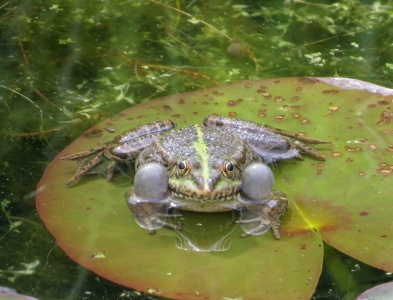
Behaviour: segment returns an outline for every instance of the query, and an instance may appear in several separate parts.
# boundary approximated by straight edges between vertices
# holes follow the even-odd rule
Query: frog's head
[[[156,163],[148,163],[140,167],[135,175],[134,182],[135,187],[132,191],[128,200],[130,204],[135,204],[141,202],[160,203],[166,203],[170,202],[172,206],[178,207],[182,209],[196,211],[222,211],[230,209],[234,209],[267,199],[271,196],[274,180],[272,172],[265,164],[258,162],[254,162],[246,166],[243,171],[235,162],[220,162],[211,165],[212,167],[205,171],[198,160],[188,159],[186,160],[180,160],[177,164],[173,164],[168,170],[160,164]]]
[[[182,139],[182,144],[178,151],[172,151],[172,158],[167,161],[168,177],[169,175],[168,184],[173,199],[185,208],[198,211],[209,209],[209,211],[220,210],[224,210],[224,206],[236,198],[241,190],[242,182],[242,171],[249,160],[249,147],[241,140],[233,135],[223,134],[221,130],[198,126],[194,126],[186,131],[180,131],[187,134],[180,135]],[[205,209],[205,205],[211,207]]]
[[[135,202],[147,202],[170,201],[172,206],[177,206],[185,210],[200,211],[223,211],[238,207],[240,201],[259,201],[265,199],[266,193],[271,193],[273,178],[270,170],[253,150],[241,138],[220,130],[196,125],[168,133],[156,140],[154,144],[140,154],[136,163],[137,171],[134,181],[135,191]]]
[[[233,200],[239,193],[241,189],[241,172],[240,165],[233,161],[229,161],[214,159],[214,157],[203,159],[190,158],[177,161],[169,169],[169,176],[168,185],[173,197],[182,200],[191,200],[198,201],[202,203],[229,201]]]

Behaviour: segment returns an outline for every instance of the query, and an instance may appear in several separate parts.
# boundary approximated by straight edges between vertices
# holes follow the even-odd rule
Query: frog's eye
[[[185,175],[189,172],[190,168],[189,164],[185,161],[179,161],[177,166],[178,168],[178,174],[181,175]]]
[[[179,170],[182,170],[186,168],[186,163],[184,161],[180,161],[179,163],[178,161],[178,166]]]
[[[234,167],[233,163],[229,162],[228,162],[226,163],[225,163],[223,172],[224,176],[229,177],[227,178],[232,178],[233,176]]]
[[[229,162],[225,165],[226,171],[231,172],[234,170],[234,167],[232,163]]]

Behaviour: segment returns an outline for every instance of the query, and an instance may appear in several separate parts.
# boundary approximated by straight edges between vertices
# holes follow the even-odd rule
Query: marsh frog
[[[97,168],[104,168],[108,182],[112,179],[116,170],[125,165],[135,166],[134,187],[126,193],[127,202],[138,224],[153,233],[157,229],[165,226],[178,230],[182,229],[166,221],[166,217],[176,217],[180,215],[167,213],[169,208],[199,212],[217,212],[231,210],[240,210],[241,218],[236,222],[242,225],[244,232],[243,237],[250,235],[259,235],[271,229],[275,238],[280,239],[279,227],[287,208],[287,198],[284,193],[273,190],[274,176],[268,165],[281,160],[295,158],[302,159],[301,153],[306,153],[320,160],[325,158],[311,146],[327,142],[304,137],[300,135],[248,121],[212,115],[204,119],[203,125],[194,125],[174,130],[175,123],[169,120],[151,123],[126,132],[116,137],[111,141],[91,150],[62,157],[61,159],[78,160],[78,169],[67,184],[72,185],[84,175],[96,172]]]

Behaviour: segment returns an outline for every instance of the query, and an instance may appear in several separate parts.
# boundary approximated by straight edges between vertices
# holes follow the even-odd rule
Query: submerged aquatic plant
[[[156,1],[128,0],[117,2],[62,1],[46,1],[7,1],[0,5],[1,52],[0,125],[0,198],[10,200],[10,216],[23,217],[33,222],[38,222],[30,196],[45,167],[67,144],[90,126],[131,106],[157,97],[204,88],[236,80],[267,77],[314,76],[344,76],[363,79],[391,87],[393,56],[391,37],[392,29],[392,7],[388,1],[296,1],[265,1],[261,3],[254,1]],[[59,273],[47,267],[49,263],[40,265],[36,275],[41,285],[26,287],[39,295],[50,295],[54,298],[64,298],[71,284],[64,284],[63,289],[51,290],[47,286],[55,286],[52,280],[64,274],[76,274],[76,267],[57,251],[52,251],[54,242],[41,226],[28,226],[28,221],[4,237],[8,250],[1,254],[0,269],[7,269],[7,263],[17,266],[20,262],[33,261],[40,255],[40,261],[63,257],[52,264],[58,266]],[[236,56],[228,55],[227,50],[237,40],[242,40]],[[381,166],[382,172],[389,172],[389,166]],[[73,270],[64,272],[65,265]],[[95,290],[101,290],[102,280]]]

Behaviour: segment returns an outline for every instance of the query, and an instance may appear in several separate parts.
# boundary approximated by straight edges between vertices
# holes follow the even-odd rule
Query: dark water
[[[152,296],[141,296],[129,289],[111,283],[73,263],[59,247],[35,211],[35,188],[48,163],[73,140],[93,124],[132,105],[161,96],[213,86],[218,83],[250,78],[304,76],[336,76],[357,78],[390,87],[393,73],[393,27],[389,18],[393,8],[389,1],[381,1],[379,5],[371,1],[341,1],[335,6],[333,1],[315,1],[294,3],[290,1],[162,1],[172,7],[162,6],[153,1],[4,1],[0,3],[0,222],[0,285],[15,288],[18,292],[44,299],[156,299]],[[326,254],[323,272],[314,299],[353,299],[361,290],[390,279],[389,275],[365,265],[326,246]],[[231,38],[239,38],[236,44],[231,43]]]

